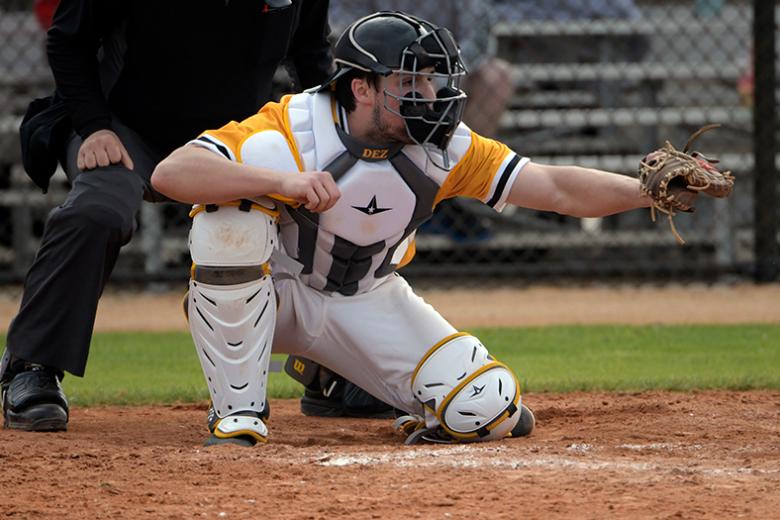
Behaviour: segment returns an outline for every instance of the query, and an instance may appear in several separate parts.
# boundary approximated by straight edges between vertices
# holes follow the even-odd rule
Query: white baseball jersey
[[[347,296],[360,294],[375,288],[397,269],[410,261],[414,254],[414,232],[431,214],[441,200],[457,196],[474,197],[500,211],[516,176],[529,159],[521,157],[499,142],[479,136],[462,123],[456,130],[447,150],[451,168],[443,170],[434,165],[420,146],[404,145],[382,148],[365,146],[349,136],[345,116],[329,92],[317,94],[306,93],[285,97],[278,103],[269,103],[257,114],[240,123],[232,122],[220,129],[207,131],[192,143],[205,147],[234,161],[285,171],[323,170],[332,173],[342,196],[333,207],[323,213],[313,213],[281,197],[276,197],[286,203],[280,220],[282,245],[286,253],[302,264],[301,280],[310,287],[325,292],[337,292]]]

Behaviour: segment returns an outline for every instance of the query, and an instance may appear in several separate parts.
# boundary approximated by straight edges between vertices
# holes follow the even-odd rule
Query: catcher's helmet
[[[409,137],[416,143],[422,145],[431,144],[445,151],[454,130],[461,121],[466,95],[459,87],[460,81],[466,72],[458,47],[450,31],[419,18],[400,12],[381,11],[357,20],[345,29],[335,47],[335,59],[338,69],[324,84],[312,90],[321,91],[328,87],[340,77],[355,69],[387,76],[398,71],[401,85],[405,77],[412,76],[412,89],[401,96],[384,91],[385,99],[389,96],[399,100],[399,111],[393,110],[385,103],[385,108],[404,119]],[[415,89],[415,79],[423,76],[431,78],[438,87],[436,98],[428,98]]]

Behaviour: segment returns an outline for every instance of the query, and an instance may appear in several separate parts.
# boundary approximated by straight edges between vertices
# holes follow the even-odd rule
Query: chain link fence
[[[331,20],[336,32],[361,14],[380,9],[403,9],[451,28],[459,40],[471,75],[465,87],[471,98],[465,121],[481,133],[499,138],[519,153],[543,163],[574,164],[634,175],[640,158],[667,139],[680,147],[691,133],[706,123],[721,123],[721,129],[705,134],[697,146],[721,159],[721,166],[737,175],[736,191],[728,200],[700,200],[695,214],[681,215],[674,221],[688,245],[678,247],[664,219],[651,223],[647,209],[601,219],[579,219],[516,208],[497,213],[468,199],[444,203],[417,235],[417,259],[403,271],[411,278],[448,279],[462,275],[473,280],[501,278],[619,277],[660,280],[708,277],[749,273],[755,264],[754,150],[753,103],[758,96],[774,96],[775,92],[755,92],[753,77],[753,4],[746,0],[644,1],[620,0],[458,0],[436,2],[332,0]],[[21,282],[35,254],[48,210],[63,200],[68,190],[64,174],[58,172],[47,195],[41,194],[26,177],[19,160],[18,127],[28,101],[51,92],[52,81],[44,53],[45,34],[29,1],[0,1],[0,282]],[[187,207],[173,204],[144,204],[133,241],[124,248],[112,279],[130,281],[184,280],[188,276]],[[279,73],[277,95],[286,92],[289,82]],[[778,44],[775,31],[765,35]],[[776,134],[763,137],[776,144]]]

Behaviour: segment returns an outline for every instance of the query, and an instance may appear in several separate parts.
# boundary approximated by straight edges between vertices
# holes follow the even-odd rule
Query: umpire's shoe
[[[38,364],[15,360],[9,363],[1,378],[4,428],[32,431],[66,431],[69,414],[68,403],[60,384],[64,372]]]

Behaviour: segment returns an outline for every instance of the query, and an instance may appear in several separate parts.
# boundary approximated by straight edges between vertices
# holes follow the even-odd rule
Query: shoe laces
[[[64,375],[62,371],[41,364],[29,362],[25,362],[23,366],[23,372],[29,371],[38,372],[42,372],[46,374],[55,377],[59,381],[61,381]]]
[[[14,378],[17,375],[24,372],[42,372],[55,378],[60,382],[63,378],[65,373],[60,370],[41,364],[12,358],[6,369],[0,378],[4,386],[8,385]]]

